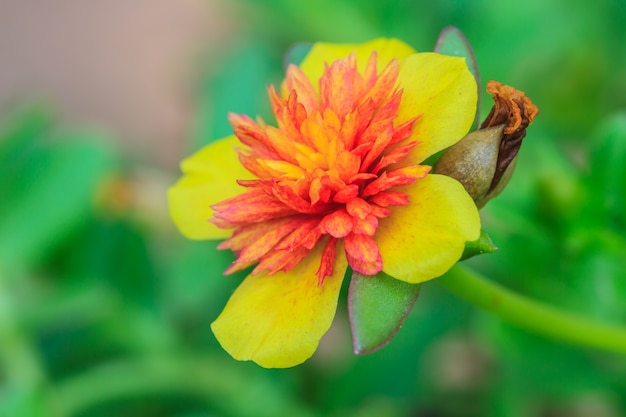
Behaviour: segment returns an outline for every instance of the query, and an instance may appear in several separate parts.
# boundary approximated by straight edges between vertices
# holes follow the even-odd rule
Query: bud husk
[[[475,202],[478,208],[484,206],[491,196],[490,189],[496,170],[500,145],[503,135],[504,125],[499,125],[470,133],[446,151],[433,168],[435,173],[446,175],[456,179],[461,183]]]
[[[482,208],[490,199],[496,196],[505,188],[511,177],[517,161],[517,155],[528,126],[539,112],[538,108],[527,98],[523,92],[495,81],[488,81],[487,86],[487,92],[493,95],[494,105],[486,119],[482,124],[480,130],[470,133],[453,146],[446,150],[434,167],[434,172],[450,176],[462,183],[468,193],[474,200],[478,208]]]

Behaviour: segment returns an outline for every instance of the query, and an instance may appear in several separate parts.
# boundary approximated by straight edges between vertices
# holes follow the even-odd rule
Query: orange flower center
[[[239,150],[240,161],[257,179],[237,182],[248,190],[241,195],[214,205],[215,214],[212,221],[221,228],[234,228],[233,236],[221,243],[218,248],[232,250],[239,256],[226,273],[238,271],[258,262],[253,274],[266,271],[268,275],[292,269],[318,244],[324,245],[320,266],[317,273],[321,285],[324,278],[332,274],[338,240],[343,239],[346,258],[355,271],[371,276],[382,270],[382,259],[374,239],[379,220],[391,214],[389,207],[409,204],[407,195],[392,188],[407,185],[428,174],[430,166],[401,166],[400,162],[418,142],[406,142],[416,118],[394,125],[403,91],[395,86],[399,69],[397,61],[393,59],[378,75],[376,53],[372,53],[363,72],[358,72],[355,53],[328,66],[319,81],[319,95],[310,81],[297,66],[289,65],[284,87],[288,94],[286,99],[278,95],[273,87],[269,87],[269,94],[278,127],[267,126],[248,117],[231,114],[229,118],[235,134],[247,148]]]

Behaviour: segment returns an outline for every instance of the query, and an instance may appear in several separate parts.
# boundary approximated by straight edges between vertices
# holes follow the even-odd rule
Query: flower
[[[410,283],[422,282],[442,275],[459,260],[466,242],[479,238],[480,222],[475,204],[459,182],[449,177],[430,173],[431,166],[422,164],[426,158],[454,144],[466,134],[474,118],[477,98],[475,81],[463,59],[431,53],[416,53],[411,47],[396,39],[379,39],[358,45],[315,44],[300,66],[289,65],[280,93],[269,86],[269,95],[278,127],[240,115],[229,115],[235,135],[212,143],[182,163],[183,178],[169,191],[171,216],[183,234],[192,239],[225,239],[218,247],[231,250],[238,256],[227,274],[256,265],[249,276],[240,284],[211,328],[224,349],[238,360],[252,360],[265,367],[290,367],[309,359],[333,320],[342,281],[348,267],[366,276],[381,272]]]

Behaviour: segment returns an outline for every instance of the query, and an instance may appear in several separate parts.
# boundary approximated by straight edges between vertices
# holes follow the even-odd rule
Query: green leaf
[[[482,91],[478,66],[473,49],[469,42],[460,30],[452,26],[448,26],[441,31],[435,46],[435,52],[445,55],[461,57],[464,57],[470,71],[476,79],[477,89],[477,107],[473,130],[478,127],[480,112],[481,95]]]
[[[33,171],[32,167],[37,166],[36,153],[41,139],[49,132],[52,118],[49,110],[40,106],[26,105],[9,110],[0,123],[0,217],[16,193],[22,192],[24,187],[23,180]]]
[[[349,289],[348,302],[349,315],[351,324],[353,343],[353,349],[356,354],[365,354],[373,352],[387,345],[400,328],[411,310],[418,297],[420,289],[420,284],[410,284],[391,277],[382,272],[372,276],[367,276],[354,272],[352,278]]]
[[[4,190],[12,190],[10,195],[5,198],[0,217],[0,268],[4,271],[17,269],[21,270],[29,268],[53,250],[55,245],[72,232],[90,216],[98,187],[112,170],[114,161],[112,152],[102,141],[90,134],[81,133],[71,137],[63,137],[58,140],[40,144],[36,148],[29,151],[21,172]]]
[[[43,417],[50,416],[50,411],[55,405],[49,396],[42,387],[33,387],[15,386],[18,384],[7,384],[6,381],[4,389],[7,394],[5,394],[6,398],[0,403],[0,415],[4,416],[23,417]]]
[[[492,253],[498,250],[487,233],[483,230],[481,230],[480,236],[477,240],[466,243],[465,249],[462,256],[460,260],[464,260],[481,254],[488,253]]]
[[[32,104],[18,107],[9,111],[0,124],[0,161],[3,167],[16,159],[22,159],[23,154],[35,141],[40,136],[49,128],[52,121],[51,110],[41,105]]]
[[[588,189],[591,194],[586,202],[588,205],[588,217],[612,228],[617,227],[624,229],[626,225],[626,209],[626,171],[624,167],[626,163],[626,113],[620,113],[607,120],[594,134],[594,143],[591,153],[591,162]]]

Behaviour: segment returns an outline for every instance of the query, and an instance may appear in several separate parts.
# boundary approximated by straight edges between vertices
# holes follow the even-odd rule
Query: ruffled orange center
[[[234,228],[233,236],[221,243],[219,248],[232,250],[239,256],[226,273],[232,273],[259,262],[252,274],[266,271],[268,275],[292,269],[318,244],[325,245],[317,274],[320,282],[332,273],[338,240],[343,239],[346,258],[354,270],[368,276],[382,271],[382,259],[374,239],[379,220],[391,214],[389,207],[409,204],[407,195],[392,188],[407,185],[428,174],[430,167],[422,165],[398,167],[398,164],[418,142],[406,142],[416,118],[394,124],[403,93],[396,85],[399,68],[397,60],[392,60],[378,75],[376,53],[372,53],[363,72],[358,72],[355,53],[328,66],[319,81],[319,95],[305,74],[295,65],[289,66],[284,84],[285,99],[269,86],[269,94],[278,127],[267,126],[248,117],[231,114],[229,119],[239,140],[248,147],[239,150],[240,161],[257,179],[237,182],[248,190],[243,194],[214,205],[215,214],[212,221],[221,228]]]

